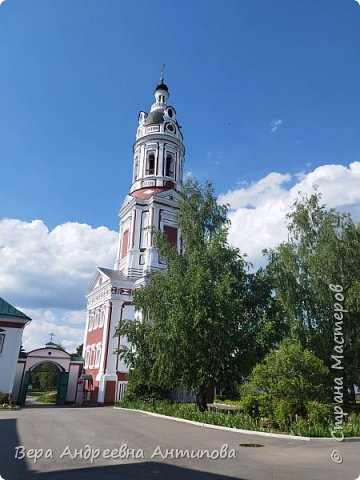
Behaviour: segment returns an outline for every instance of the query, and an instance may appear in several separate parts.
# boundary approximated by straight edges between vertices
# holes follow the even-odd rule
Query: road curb
[[[329,441],[341,443],[348,442],[356,442],[360,441],[360,437],[345,437],[341,442],[330,437],[307,437],[284,434],[280,434],[269,432],[264,432],[247,430],[227,427],[198,422],[186,419],[164,415],[153,412],[146,411],[137,409],[126,408],[122,407],[113,407],[116,409],[127,411],[132,411],[145,414],[152,416],[171,420],[183,423],[186,423],[201,427],[209,428],[218,430],[244,434],[250,435],[254,435],[273,438],[286,439],[314,442],[315,441]]]

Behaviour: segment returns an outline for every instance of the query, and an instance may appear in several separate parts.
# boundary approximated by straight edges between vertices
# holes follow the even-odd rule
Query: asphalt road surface
[[[360,474],[360,442],[339,442],[335,440],[310,442],[286,439],[276,439],[216,430],[149,416],[145,414],[114,409],[110,407],[87,408],[29,407],[19,411],[0,411],[0,479],[11,480],[62,480],[67,479],[145,480],[232,480],[356,480]],[[335,448],[342,455],[343,463],[336,463],[329,457]],[[259,443],[262,447],[243,447],[239,444]],[[191,454],[200,458],[185,458]],[[210,454],[215,458],[207,458]]]

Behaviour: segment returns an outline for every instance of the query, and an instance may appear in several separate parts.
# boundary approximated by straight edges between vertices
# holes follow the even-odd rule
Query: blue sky
[[[357,163],[360,159],[360,5],[354,0],[224,0],[187,0],[156,3],[144,0],[71,0],[59,2],[44,0],[5,0],[0,6],[0,163],[1,167],[0,220],[11,219],[20,223],[7,224],[0,245],[14,249],[13,236],[20,229],[35,232],[37,228],[50,238],[63,238],[63,224],[86,224],[89,228],[67,234],[65,245],[78,240],[89,245],[83,260],[109,261],[114,252],[111,246],[118,226],[117,213],[129,186],[132,164],[132,151],[139,110],[149,110],[162,63],[166,64],[165,78],[183,130],[186,149],[186,170],[198,178],[212,180],[219,195],[228,202],[241,218],[234,218],[233,239],[244,225],[244,199],[256,209],[260,188],[265,204],[267,192],[276,197],[288,195],[290,190],[314,177],[327,184],[328,192],[336,190],[360,191]],[[1,275],[8,280],[2,287],[9,300],[23,307],[48,313],[55,323],[58,308],[63,308],[65,325],[69,325],[68,311],[76,312],[75,328],[81,328],[80,311],[84,304],[85,285],[94,266],[88,262],[89,271],[71,262],[65,262],[72,275],[63,271],[56,281],[71,275],[71,303],[48,300],[41,306],[41,295],[21,295],[16,292],[18,278],[12,273],[25,263],[20,259],[9,263]],[[26,290],[26,278],[34,285],[54,264],[50,254],[35,278],[28,271],[21,271],[23,285]],[[94,255],[94,245],[101,250],[101,237],[92,243],[87,236],[90,230],[106,236],[103,257]],[[359,205],[355,193],[334,206],[350,206],[356,217]],[[29,242],[25,234],[15,247],[25,252]],[[31,244],[40,244],[35,234]],[[76,283],[77,271],[83,282]],[[252,218],[247,210],[247,226]],[[255,223],[248,231],[258,231]],[[271,228],[263,238],[271,237]]]

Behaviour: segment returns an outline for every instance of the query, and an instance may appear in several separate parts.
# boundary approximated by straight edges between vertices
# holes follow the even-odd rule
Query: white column
[[[104,365],[107,346],[106,344],[106,340],[108,328],[108,322],[110,321],[109,317],[110,305],[110,301],[106,301],[105,319],[103,327],[102,348],[100,361],[99,368],[99,374],[103,374],[104,372]]]

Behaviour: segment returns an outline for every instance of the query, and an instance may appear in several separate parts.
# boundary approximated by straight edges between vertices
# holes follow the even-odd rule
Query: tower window
[[[85,365],[84,365],[87,369],[89,365],[90,350],[89,347],[87,347],[85,355]]]
[[[103,327],[105,320],[105,312],[106,311],[102,310],[100,316],[100,318],[99,327]]]
[[[172,246],[177,246],[177,228],[165,225],[164,228],[164,233],[167,239]]]
[[[178,239],[178,232],[177,228],[171,226],[165,225],[163,228],[163,232],[165,235],[168,241],[172,246],[177,247]],[[164,257],[159,255],[158,260],[159,258],[159,263],[163,264],[165,263],[165,259]]]
[[[99,368],[100,364],[102,350],[102,346],[99,342],[99,344],[97,344],[96,349],[95,366],[95,367]]]
[[[125,230],[127,231],[124,231],[122,239],[121,252],[121,258],[124,258],[127,254],[128,250],[129,236],[129,230]]]
[[[95,314],[94,327],[94,329],[98,328],[99,320],[99,313],[98,310]]]
[[[167,154],[166,157],[165,172],[165,176],[169,177],[174,178],[174,160],[173,155],[169,154]]]
[[[135,160],[134,171],[134,181],[137,180],[137,179],[139,175],[139,161],[137,156]]]
[[[155,153],[153,152],[149,153],[148,153],[147,157],[146,168],[146,175],[154,175],[155,171]]]
[[[147,248],[148,244],[148,237],[149,217],[149,213],[148,211],[144,211],[143,213],[142,211],[142,219],[140,235],[140,250],[143,250]]]
[[[1,333],[3,334],[0,334],[0,354],[3,350],[3,348],[5,340],[5,334]]]

